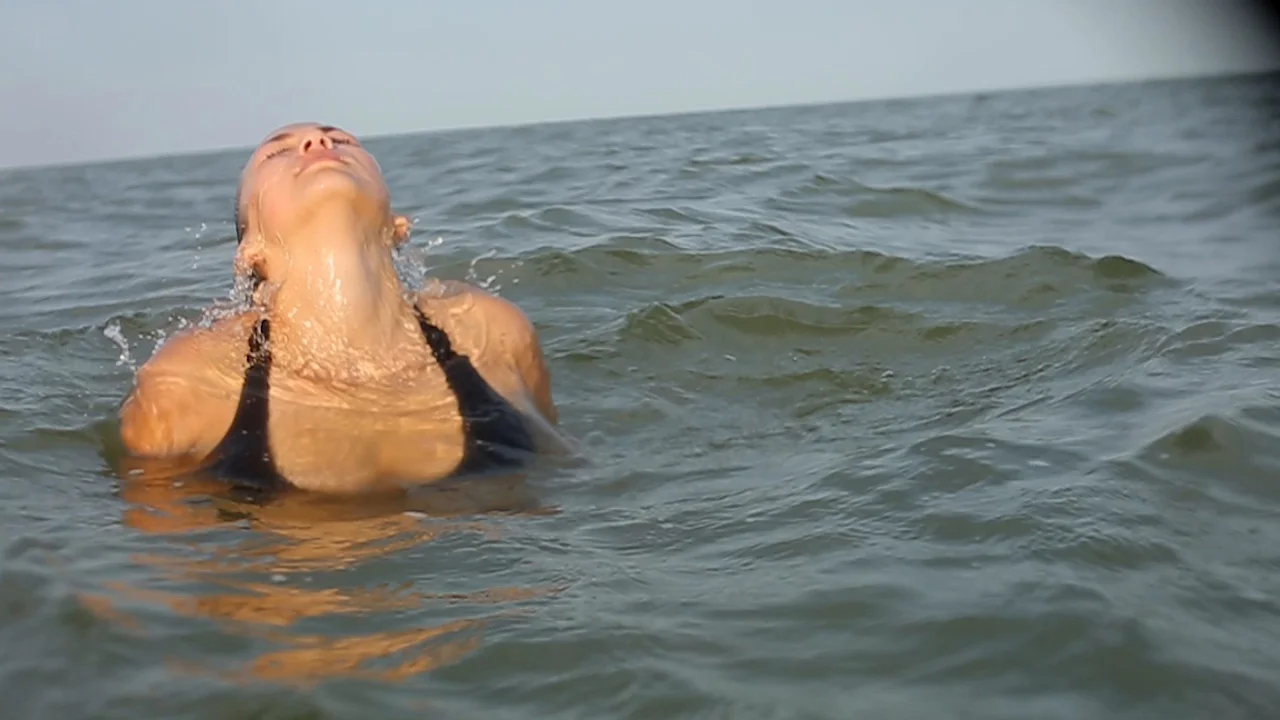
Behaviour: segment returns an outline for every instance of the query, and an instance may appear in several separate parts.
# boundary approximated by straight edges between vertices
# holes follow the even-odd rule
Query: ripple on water
[[[118,635],[117,645],[135,654],[168,656],[181,675],[213,681],[186,687],[206,701],[237,694],[235,687],[285,687],[305,691],[332,680],[362,680],[391,684],[460,661],[480,648],[486,634],[564,589],[557,581],[538,587],[485,586],[483,577],[496,569],[491,560],[472,564],[475,571],[470,578],[452,582],[433,572],[449,552],[466,554],[472,543],[458,540],[464,536],[490,539],[490,556],[503,554],[502,530],[497,523],[425,518],[415,513],[344,512],[341,508],[295,504],[255,509],[221,503],[189,502],[201,496],[198,482],[179,487],[151,478],[126,482],[123,495],[133,504],[123,517],[126,525],[154,538],[181,538],[181,544],[153,544],[133,556],[144,571],[104,579],[98,584],[82,581],[70,601]],[[410,555],[420,570],[393,583],[378,566],[401,564]],[[332,707],[331,689],[317,695],[323,705]]]
[[[896,221],[917,217],[945,217],[953,215],[979,215],[983,212],[980,208],[940,192],[914,186],[876,187],[853,180],[817,174],[798,186],[784,191],[770,201],[770,207],[783,211],[830,210],[832,205],[837,205],[842,216],[852,218],[892,218]]]
[[[1280,504],[1280,413],[1274,405],[1247,407],[1229,414],[1209,414],[1169,431],[1147,445],[1136,455],[1135,460],[1168,478],[1183,478],[1190,483],[1207,475],[1217,478],[1210,492],[1229,497],[1242,504],[1259,502]]]

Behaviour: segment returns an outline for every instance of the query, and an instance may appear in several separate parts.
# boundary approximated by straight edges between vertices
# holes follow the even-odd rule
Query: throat
[[[375,253],[346,253],[321,248],[306,262],[296,263],[266,303],[273,326],[273,354],[278,368],[307,379],[343,384],[362,384],[395,378],[424,365],[429,356],[425,353],[411,302],[404,296],[390,258],[367,257]]]

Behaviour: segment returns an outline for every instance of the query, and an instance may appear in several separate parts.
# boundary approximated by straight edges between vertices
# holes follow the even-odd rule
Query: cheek
[[[389,188],[383,176],[375,164],[371,167],[367,168],[367,172],[365,181],[372,195],[378,198],[382,204],[389,204],[390,200],[390,195]]]
[[[277,227],[288,223],[294,206],[293,198],[289,196],[289,188],[287,183],[276,181],[269,175],[265,174],[253,188],[253,195],[248,198],[259,227]]]

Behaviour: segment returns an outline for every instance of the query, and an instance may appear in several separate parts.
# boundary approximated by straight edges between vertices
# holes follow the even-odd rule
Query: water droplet
[[[126,365],[136,371],[136,367],[132,358],[128,341],[124,336],[118,321],[112,319],[103,330],[103,334],[120,348],[121,352],[116,364],[118,366]]]

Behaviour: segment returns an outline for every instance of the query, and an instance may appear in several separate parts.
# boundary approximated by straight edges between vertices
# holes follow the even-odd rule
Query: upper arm
[[[121,439],[131,454],[147,457],[167,457],[204,454],[213,449],[233,418],[239,391],[237,376],[242,374],[248,335],[240,317],[214,323],[213,327],[192,330],[172,337],[137,371],[133,387],[119,409]]]

